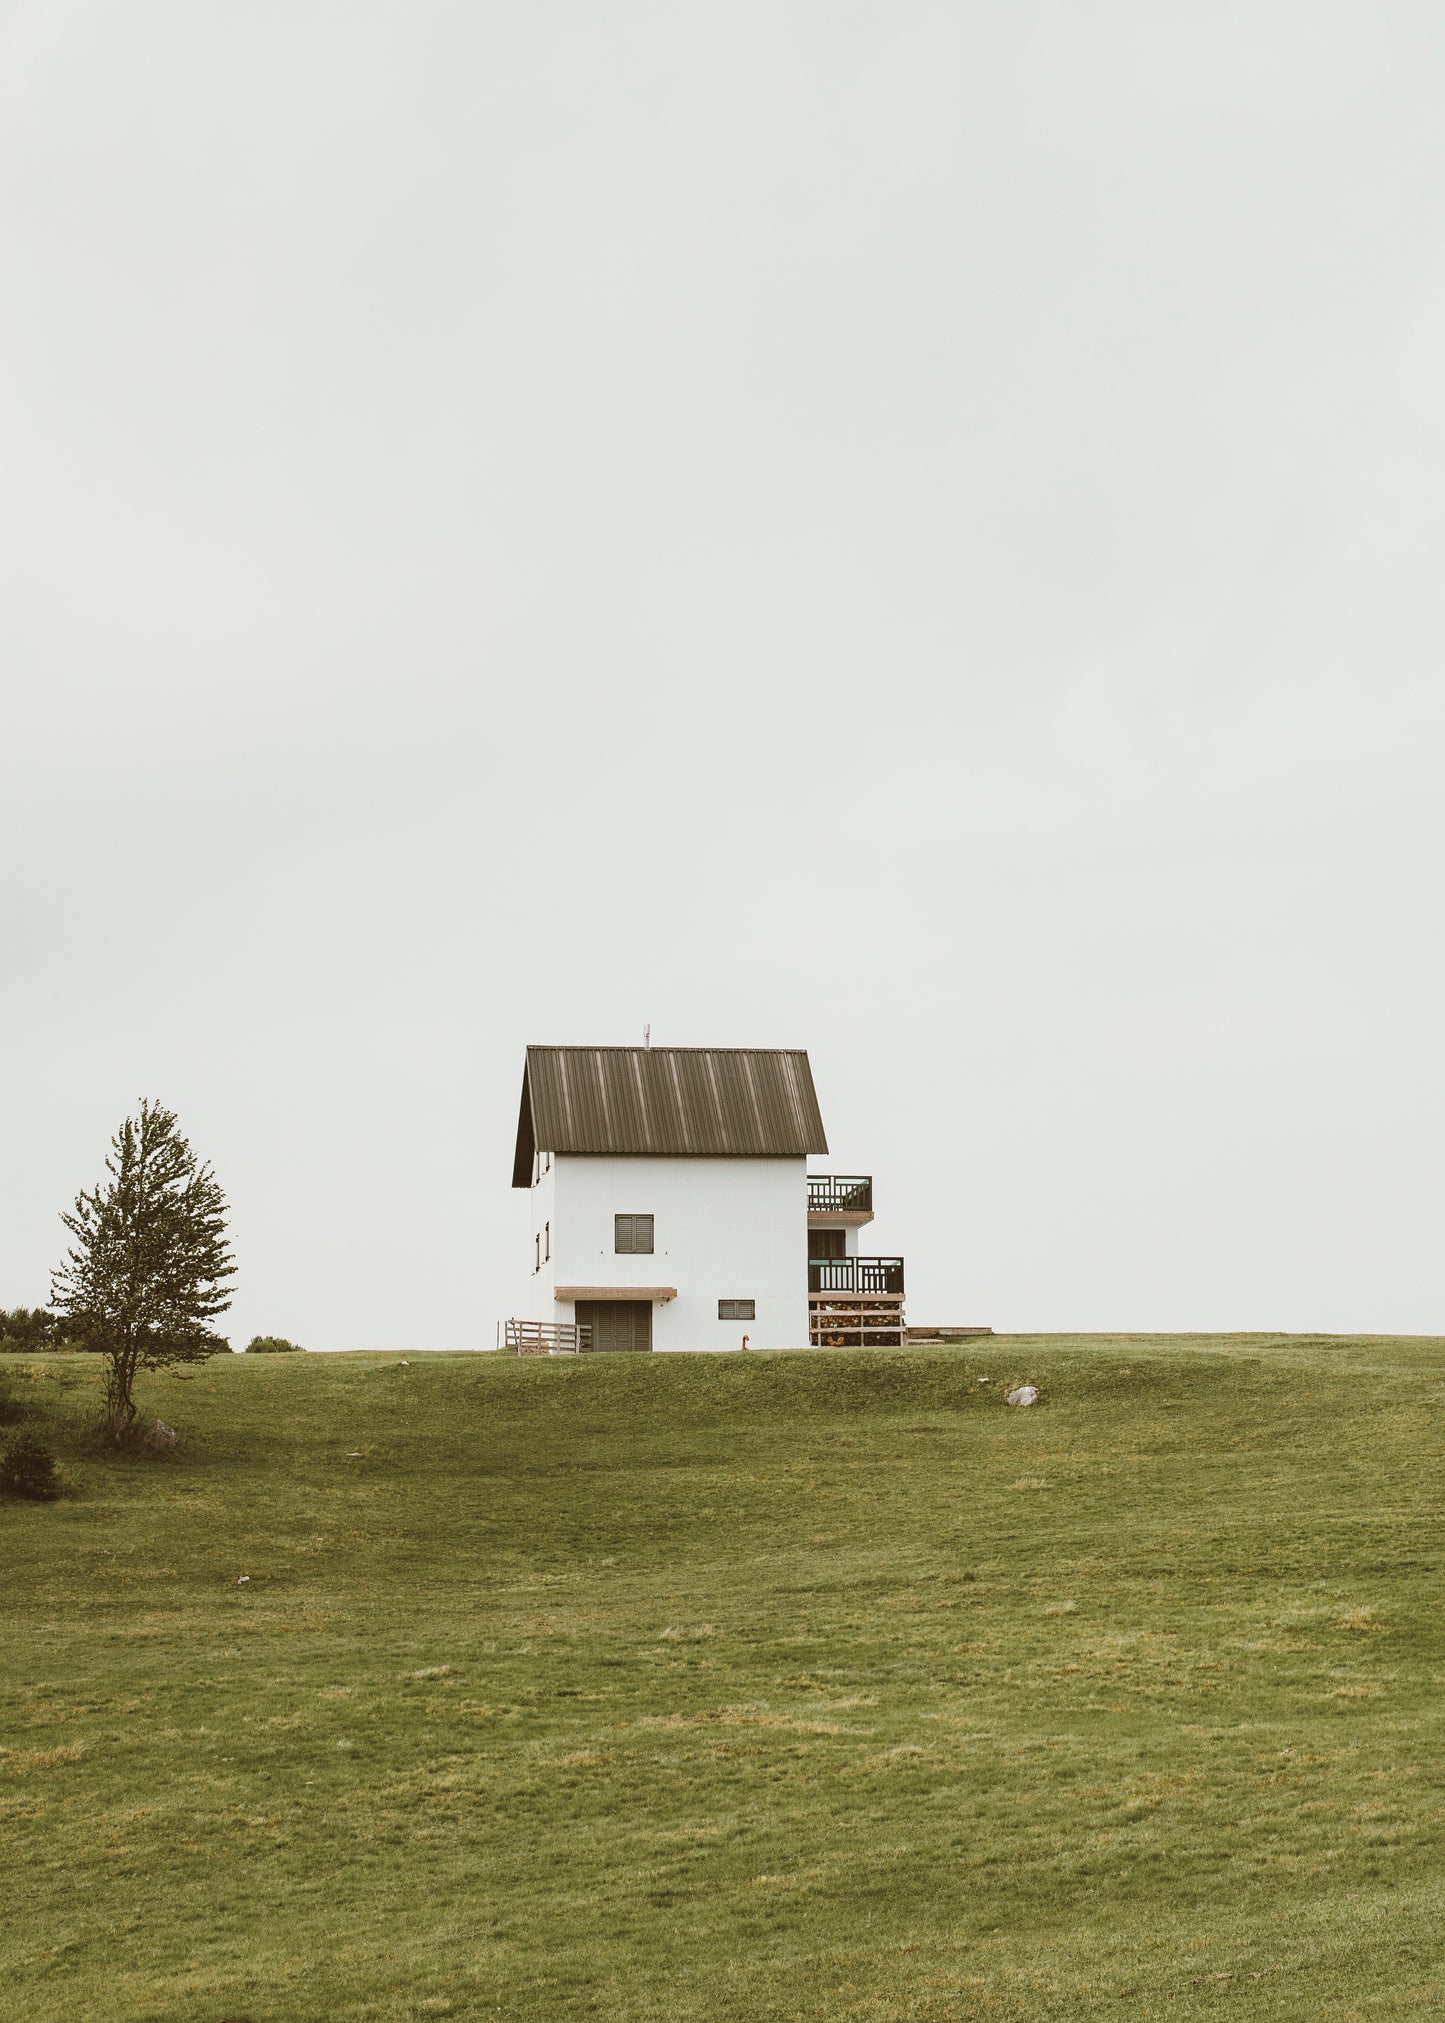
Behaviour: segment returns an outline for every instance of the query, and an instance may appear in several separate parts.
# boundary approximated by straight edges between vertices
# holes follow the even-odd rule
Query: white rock
[[[1005,1400],[1008,1405],[1020,1407],[1031,1406],[1038,1400],[1040,1393],[1034,1385],[1025,1385],[1010,1392]]]
[[[157,1449],[172,1449],[178,1444],[178,1433],[162,1420],[158,1418],[147,1431],[144,1437],[147,1445]]]

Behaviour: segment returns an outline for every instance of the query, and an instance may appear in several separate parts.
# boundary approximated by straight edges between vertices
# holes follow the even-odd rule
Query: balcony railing
[[[808,1180],[808,1205],[810,1212],[872,1212],[872,1176],[810,1176]]]
[[[904,1260],[900,1257],[846,1257],[826,1260],[809,1259],[809,1293],[903,1296],[904,1291]]]

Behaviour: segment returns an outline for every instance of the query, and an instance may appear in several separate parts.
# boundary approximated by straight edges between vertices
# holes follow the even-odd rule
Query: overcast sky
[[[507,1185],[526,1042],[804,1045],[839,1171],[875,1174],[873,1248],[907,1255],[911,1317],[1007,1327],[1443,1331],[1441,933],[1445,472],[1445,16],[1437,4],[1036,4],[1036,0],[713,5],[11,0],[0,9],[0,439],[3,449],[0,1305],[44,1300],[66,1206],[142,1093],[168,1101],[230,1195],[241,1276],[231,1335],[281,1331],[315,1348],[480,1346],[529,1296],[525,1201]]]

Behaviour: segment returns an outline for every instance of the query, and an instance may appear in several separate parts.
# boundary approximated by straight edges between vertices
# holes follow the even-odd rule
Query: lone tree
[[[138,1118],[126,1118],[105,1161],[109,1179],[76,1199],[75,1212],[61,1217],[76,1242],[52,1281],[51,1299],[69,1334],[106,1358],[105,1426],[113,1442],[122,1443],[136,1416],[133,1388],[137,1371],[200,1361],[229,1345],[207,1326],[232,1300],[227,1281],[236,1275],[225,1231],[226,1200],[209,1166],[199,1165],[173,1114],[161,1104],[142,1101]]]

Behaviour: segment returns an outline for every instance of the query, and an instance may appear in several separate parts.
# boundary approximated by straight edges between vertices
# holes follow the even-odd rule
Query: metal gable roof
[[[532,1046],[527,1049],[514,1169],[514,1186],[529,1186],[534,1152],[660,1156],[736,1157],[799,1156],[828,1151],[807,1055],[802,1049],[601,1048]]]

